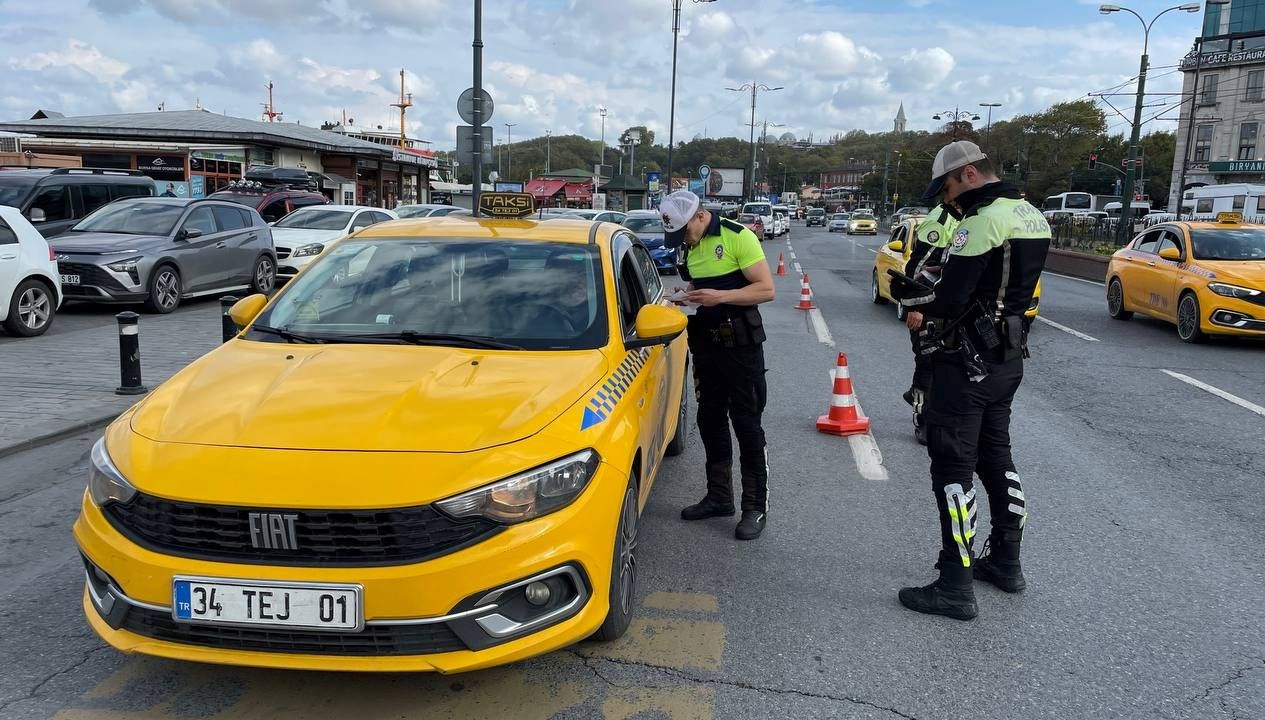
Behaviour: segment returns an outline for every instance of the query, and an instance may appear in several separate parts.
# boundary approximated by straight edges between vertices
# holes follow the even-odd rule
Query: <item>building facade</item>
[[[1206,5],[1202,34],[1180,65],[1184,75],[1182,108],[1176,138],[1176,147],[1168,209],[1177,213],[1180,193],[1185,189],[1211,184],[1242,183],[1265,183],[1265,0],[1231,0],[1229,5]]]

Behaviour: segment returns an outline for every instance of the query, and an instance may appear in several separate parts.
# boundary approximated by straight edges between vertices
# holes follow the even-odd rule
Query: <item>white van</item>
[[[1219,212],[1240,212],[1247,218],[1265,216],[1265,185],[1241,183],[1202,186],[1185,191],[1181,204],[1182,216],[1194,216],[1201,219],[1213,219]]]
[[[742,206],[741,213],[747,213],[756,215],[760,217],[765,229],[763,241],[777,236],[772,204],[768,202],[748,202]]]

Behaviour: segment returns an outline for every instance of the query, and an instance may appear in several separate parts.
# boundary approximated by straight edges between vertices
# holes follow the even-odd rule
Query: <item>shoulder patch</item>
[[[931,243],[935,243],[939,241],[940,237],[939,231],[932,230],[927,233],[926,237],[927,241]]]
[[[959,229],[952,240],[952,246],[954,250],[960,250],[966,245],[969,238],[969,229]]]

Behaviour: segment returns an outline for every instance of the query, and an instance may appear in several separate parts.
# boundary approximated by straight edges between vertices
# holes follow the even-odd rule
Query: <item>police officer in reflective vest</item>
[[[681,303],[697,304],[697,310],[689,319],[688,342],[692,357],[698,424],[706,455],[707,494],[700,502],[682,509],[682,519],[693,520],[734,515],[730,422],[739,445],[742,492],[741,517],[734,534],[740,540],[756,539],[763,532],[767,519],[768,474],[766,444],[761,418],[767,397],[763,348],[765,334],[758,304],[774,300],[774,282],[759,239],[745,226],[702,208],[698,197],[689,191],[677,191],[664,198],[659,208],[665,231],[665,247],[681,247],[685,259],[678,265],[683,279],[691,283]]]
[[[938,280],[952,235],[960,219],[960,214],[952,203],[943,202],[932,209],[924,219],[915,227],[912,250],[904,271],[909,277],[920,277],[932,285]],[[925,315],[917,310],[907,311],[906,324],[910,331],[915,360],[915,368],[910,389],[903,394],[903,398],[913,409],[913,421],[917,442],[926,445],[926,431],[924,415],[927,394],[932,378],[932,355],[920,352],[921,345],[920,336],[924,328]]]
[[[905,305],[946,321],[933,340],[941,346],[933,363],[933,377],[926,413],[933,490],[940,517],[942,548],[938,558],[939,578],[927,586],[901,588],[898,600],[911,610],[969,620],[977,615],[972,579],[988,582],[1010,593],[1020,592],[1026,586],[1020,563],[1020,547],[1027,516],[1024,489],[1012,459],[1009,429],[1012,400],[1022,380],[1028,327],[1026,316],[1051,243],[1051,231],[1040,210],[1023,200],[1015,188],[999,181],[991,164],[975,143],[958,141],[941,148],[933,163],[933,181],[925,196],[940,193],[963,209],[963,220],[952,237],[941,276],[934,289],[902,293]],[[990,536],[978,559],[972,547],[976,528],[976,492],[971,479],[977,472],[987,494],[992,524]]]

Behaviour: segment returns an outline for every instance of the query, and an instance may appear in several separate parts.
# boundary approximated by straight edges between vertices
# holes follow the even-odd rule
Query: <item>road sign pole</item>
[[[482,51],[483,45],[481,29],[482,17],[482,0],[474,0],[474,32],[472,45],[473,53],[473,95],[472,172],[472,214],[478,218],[482,179],[482,156],[483,152],[482,131],[483,127],[482,86]]]

